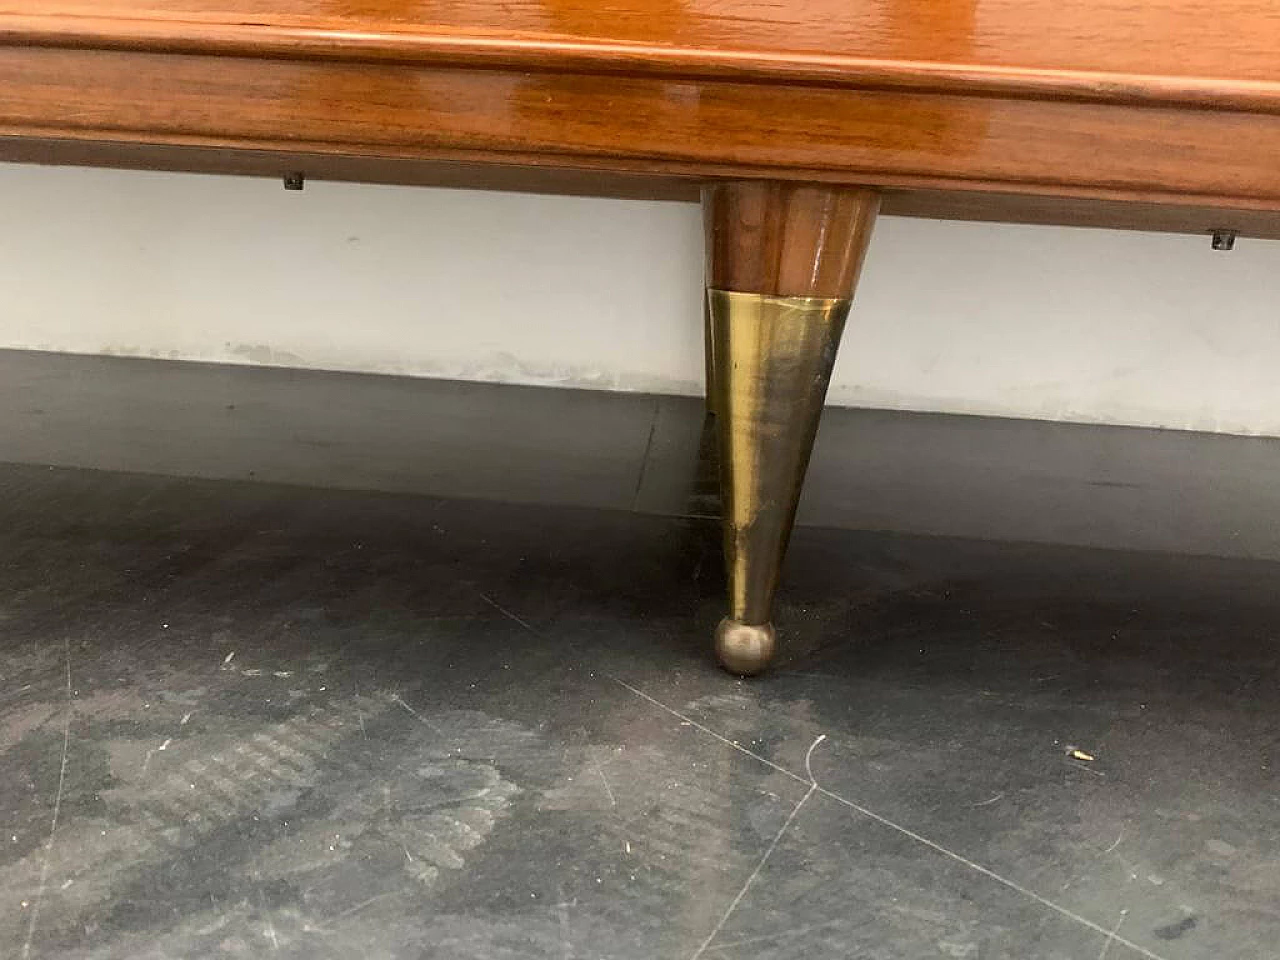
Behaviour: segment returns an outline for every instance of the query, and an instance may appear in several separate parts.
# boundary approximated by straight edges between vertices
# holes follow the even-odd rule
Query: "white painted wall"
[[[0,347],[134,355],[681,393],[701,392],[701,218],[693,205],[318,183],[289,194],[276,181],[0,164]],[[1280,243],[1242,240],[1232,254],[1213,253],[1206,238],[1105,231],[932,222],[883,218],[877,230],[830,394],[838,404],[1280,435]]]

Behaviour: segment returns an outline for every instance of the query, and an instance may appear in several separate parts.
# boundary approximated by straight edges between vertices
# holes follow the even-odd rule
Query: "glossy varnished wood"
[[[157,145],[119,141],[51,140],[29,137],[0,137],[0,161],[39,164],[62,164],[133,169],[161,169],[195,173],[216,173],[278,178],[299,171],[313,179],[541,193],[626,199],[697,202],[702,190],[696,177],[617,173],[590,168],[537,166],[299,152]],[[1244,237],[1280,239],[1280,216],[1263,208],[1196,207],[1182,203],[1146,203],[976,191],[960,193],[895,189],[882,193],[881,215],[1133,229],[1148,231],[1205,234],[1228,226]]]
[[[445,159],[690,177],[770,177],[947,191],[984,191],[1280,210],[1280,116],[898,93],[717,82],[659,82],[643,77],[519,75],[493,70],[397,67],[0,47],[0,135],[432,160]]]
[[[870,237],[870,229],[881,199],[872,191],[835,189],[818,185],[755,181],[722,183],[705,189],[703,203],[707,237],[709,286],[717,289],[789,297],[849,298]]]
[[[1251,99],[1255,103],[1275,94],[1280,10],[1266,0],[1221,0],[1207,8],[1203,0],[1084,0],[1069,4],[1043,0],[780,0],[620,0],[603,10],[595,0],[456,0],[429,3],[407,0],[9,0],[0,6],[0,32],[38,44],[237,54],[428,62],[479,62],[565,71],[605,68],[810,81],[900,84],[915,88],[978,87],[999,92],[1034,88],[1037,96]]]
[[[444,161],[575,171],[574,189],[602,193],[636,175],[675,181],[746,177],[869,185],[891,189],[914,214],[957,207],[979,217],[997,215],[1009,205],[983,195],[1041,198],[1034,215],[1070,219],[1071,201],[1104,201],[1088,215],[1109,225],[1140,225],[1123,204],[1175,204],[1187,210],[1280,212],[1280,11],[1259,0],[1159,0],[1086,0],[1070,5],[1026,0],[867,0],[814,2],[621,0],[604,15],[591,0],[417,3],[406,0],[80,0],[0,0],[0,137],[39,139],[50,162],[86,155],[82,144],[146,146],[156,165],[182,167],[181,151],[200,150],[243,168],[235,155],[318,157],[309,173],[422,182],[429,164]],[[1241,216],[1265,234],[1272,219]]]

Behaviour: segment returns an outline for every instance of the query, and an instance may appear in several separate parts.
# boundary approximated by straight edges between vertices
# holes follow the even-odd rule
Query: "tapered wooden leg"
[[[839,341],[879,204],[876,193],[862,189],[747,181],[708,187],[703,199],[708,226],[709,276],[708,300],[711,322],[714,402],[719,440],[725,551],[729,588],[729,613],[716,630],[716,650],[722,664],[732,672],[748,676],[763,670],[775,652],[776,634],[771,620],[774,596]]]

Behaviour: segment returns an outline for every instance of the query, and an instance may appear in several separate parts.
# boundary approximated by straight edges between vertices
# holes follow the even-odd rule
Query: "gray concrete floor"
[[[1280,801],[1274,767],[1280,736],[1280,602],[1273,551],[1272,441],[853,412],[831,418],[791,557],[778,619],[787,643],[779,669],[754,683],[725,677],[707,655],[722,588],[708,456],[696,405],[685,401],[0,353],[0,627],[0,955],[21,957],[770,958],[1267,958],[1280,942]]]

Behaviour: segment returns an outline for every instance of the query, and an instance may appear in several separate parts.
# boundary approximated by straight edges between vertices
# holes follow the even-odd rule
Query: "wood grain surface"
[[[917,73],[924,63],[993,71],[1048,72],[1260,82],[1272,87],[1280,77],[1280,8],[1267,0],[1105,0],[918,0],[616,0],[604,8],[597,0],[6,0],[0,4],[0,28],[33,41],[95,44],[130,41],[149,46],[166,37],[175,43],[228,45],[238,38],[252,52],[270,39],[321,55],[347,55],[363,47],[367,54],[432,55],[454,47],[470,58],[483,53],[514,58],[599,49],[607,60],[629,46],[635,59],[686,64],[739,61],[782,70],[804,58],[831,68],[900,64]]]
[[[389,180],[412,171],[414,183],[442,161],[525,169],[528,184],[557,179],[536,173],[559,169],[571,191],[607,193],[655,176],[663,193],[695,192],[707,180],[752,178],[836,183],[890,189],[912,213],[952,209],[981,218],[1012,208],[985,197],[1029,197],[1036,219],[1077,216],[1106,225],[1141,225],[1125,204],[1173,205],[1194,215],[1162,218],[1167,225],[1208,223],[1266,233],[1280,202],[1280,7],[1255,0],[1084,0],[1071,4],[1023,0],[820,0],[786,3],[757,0],[618,0],[605,11],[589,0],[410,2],[403,0],[0,0],[0,138],[0,157],[23,153],[14,142],[38,143],[41,161],[85,162],[131,145],[154,166],[185,168],[184,150],[225,159],[228,171],[264,161],[316,158],[306,173]]]
[[[0,137],[0,162],[65,165],[278,178],[300,171],[311,179],[659,201],[698,202],[701,192],[699,180],[690,177],[624,174],[592,169],[327,154],[182,146],[174,147],[125,142]],[[947,193],[926,190],[890,189],[882,192],[881,215],[1205,234],[1227,227],[1246,237],[1280,239],[1280,215],[1262,208],[1227,208],[1039,195],[977,192]]]
[[[881,202],[877,192],[862,189],[757,181],[720,183],[706,189],[703,196],[708,285],[716,289],[784,297],[851,298]]]

